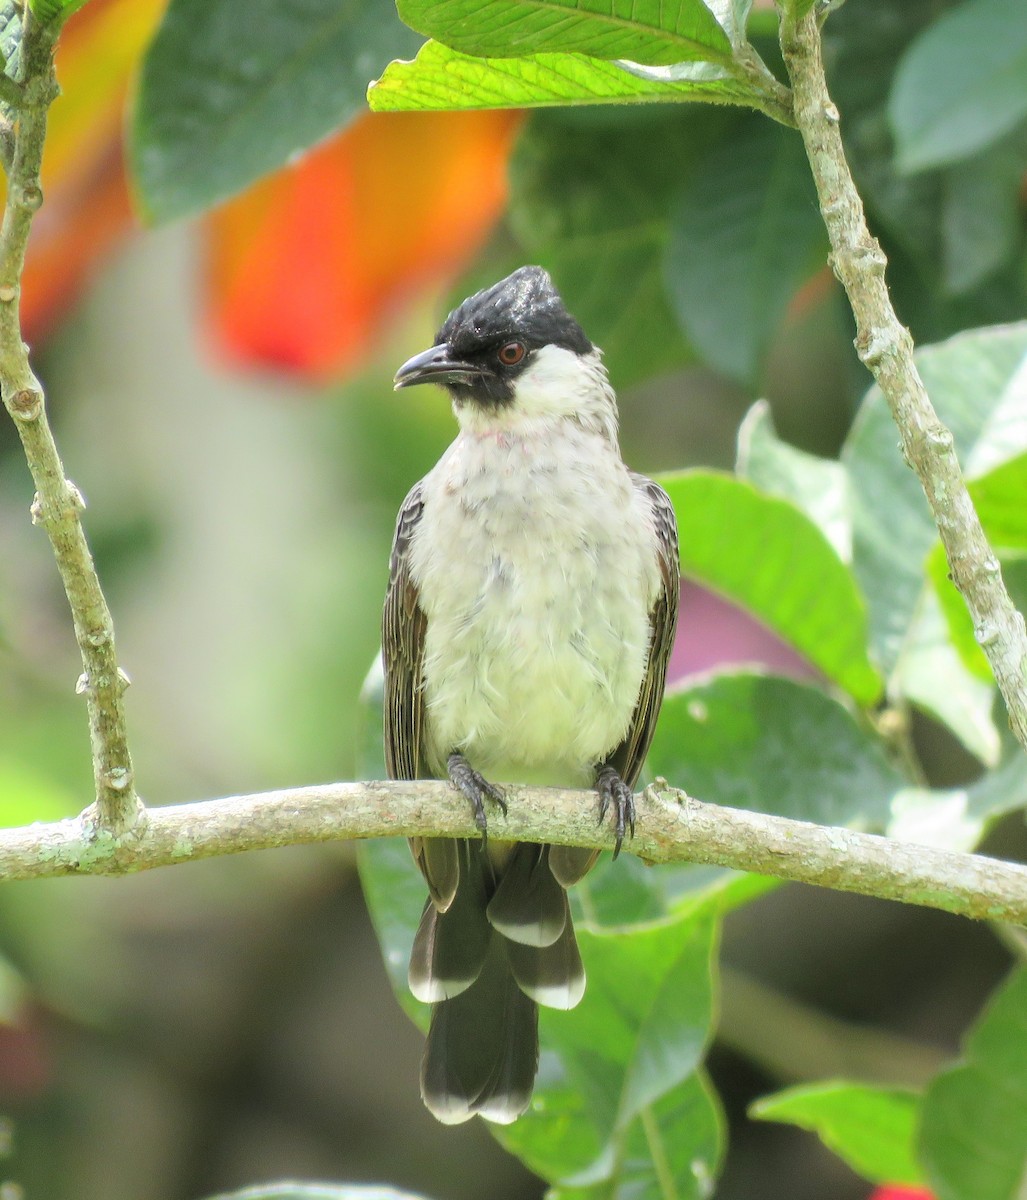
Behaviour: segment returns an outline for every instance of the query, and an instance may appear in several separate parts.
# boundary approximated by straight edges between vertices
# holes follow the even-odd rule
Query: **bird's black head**
[[[583,356],[594,348],[575,319],[568,313],[547,272],[538,266],[523,266],[504,279],[464,300],[447,318],[438,333],[433,346],[405,363],[394,376],[396,389],[430,381],[444,385],[456,401],[471,401],[494,408],[514,400],[516,381],[543,347],[556,346]]]

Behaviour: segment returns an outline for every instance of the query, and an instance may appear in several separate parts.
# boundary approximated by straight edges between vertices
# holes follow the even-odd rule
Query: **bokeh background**
[[[163,6],[153,0],[91,0],[64,38],[58,100],[26,301],[27,328],[68,472],[87,498],[86,527],[115,618],[120,658],[134,681],[126,701],[140,790],[147,804],[162,804],[356,776],[361,729],[360,687],[375,654],[394,514],[408,487],[433,463],[454,432],[443,393],[393,393],[394,367],[427,344],[452,302],[525,260],[561,269],[507,204],[507,161],[548,136],[624,139],[623,114],[517,116],[371,117],[206,219],[143,232],[131,214],[121,137],[123,107],[141,51]],[[128,879],[24,882],[0,890],[0,1107],[12,1129],[13,1151],[0,1168],[32,1200],[186,1200],[276,1177],[377,1181],[452,1200],[540,1196],[542,1186],[496,1146],[480,1124],[444,1130],[423,1111],[416,1088],[421,1038],[392,998],[356,878],[352,846],[294,848],[169,868]],[[744,1121],[747,1101],[784,1083],[832,1074],[876,1054],[910,1082],[922,1080],[945,1058],[1009,963],[1009,952],[990,930],[935,913],[787,886],[727,920],[720,1032],[709,1065],[732,1122],[732,1145],[719,1199],[860,1200],[869,1190],[805,1133]],[[812,269],[776,329],[755,379],[741,383],[689,353],[666,351],[659,326],[634,320],[610,363],[621,398],[624,456],[640,470],[733,465],[738,424],[756,397],[768,398],[781,436],[820,455],[836,452],[868,381],[853,358],[847,313],[825,270]],[[7,825],[76,813],[89,800],[91,779],[76,647],[48,544],[27,518],[32,489],[13,425],[0,422],[0,814]],[[782,662],[780,647],[722,602],[687,590],[677,671],[732,661]],[[894,237],[903,318],[930,339],[986,316],[927,302],[928,285]],[[974,765],[938,728],[924,724],[917,732],[936,785],[965,781]],[[667,126],[703,118],[659,111],[634,120],[629,138],[652,157]],[[991,843],[1010,855],[1024,849],[1021,823],[1010,819]],[[1027,315],[1016,290],[991,303],[1004,318]],[[655,375],[636,368],[649,357],[669,364]]]

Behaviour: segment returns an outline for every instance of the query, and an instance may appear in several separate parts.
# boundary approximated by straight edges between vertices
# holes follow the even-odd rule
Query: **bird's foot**
[[[450,781],[457,787],[470,802],[473,810],[475,823],[481,832],[483,849],[487,841],[487,820],[485,808],[486,798],[494,802],[500,809],[503,815],[507,815],[507,805],[502,791],[486,779],[468,763],[465,757],[458,753],[452,753],[447,760],[447,768]]]
[[[636,809],[632,791],[611,766],[602,766],[597,774],[595,786],[599,796],[599,824],[603,823],[612,803],[615,810],[615,819],[614,823],[616,839],[613,859],[618,858],[626,831],[633,839],[635,832]]]

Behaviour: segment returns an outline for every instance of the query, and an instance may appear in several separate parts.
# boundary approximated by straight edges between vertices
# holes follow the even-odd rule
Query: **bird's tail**
[[[459,879],[455,889],[432,887],[414,943],[408,976],[414,996],[434,1005],[421,1073],[421,1092],[427,1106],[439,1120],[452,1125],[477,1114],[499,1123],[510,1123],[529,1106],[538,1061],[537,1004],[566,1009],[576,1006],[584,991],[585,977],[573,930],[566,892],[550,867],[550,847],[524,843],[482,854],[479,842],[456,842]],[[445,908],[440,907],[439,894],[453,896]]]

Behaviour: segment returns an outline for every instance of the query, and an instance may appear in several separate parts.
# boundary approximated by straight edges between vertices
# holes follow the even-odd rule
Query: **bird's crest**
[[[553,344],[584,355],[594,348],[576,320],[567,310],[548,273],[542,267],[530,265],[519,268],[501,281],[470,296],[451,312],[436,336],[435,345],[446,343],[457,353],[466,353],[482,345],[516,337],[532,348]]]

